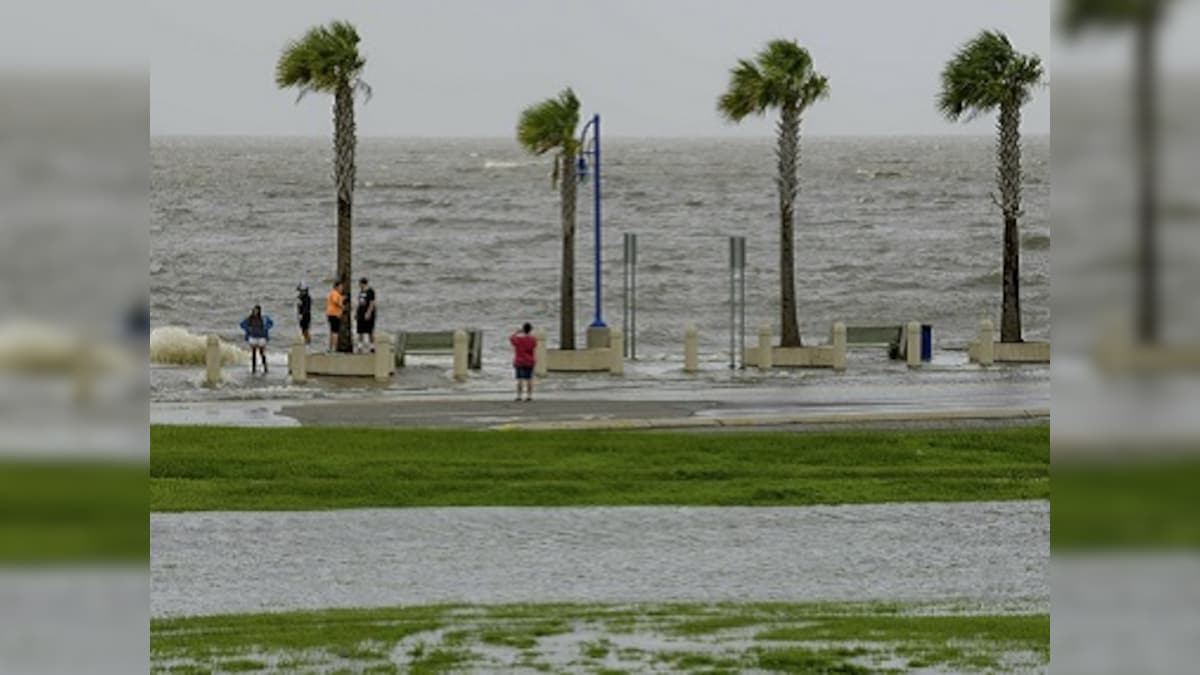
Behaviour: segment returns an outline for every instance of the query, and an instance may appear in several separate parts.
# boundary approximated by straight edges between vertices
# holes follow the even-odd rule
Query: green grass
[[[149,557],[149,524],[146,517],[147,469],[144,463],[76,460],[50,461],[38,459],[6,459],[0,462],[0,563],[12,565],[147,561]]]
[[[1174,459],[1148,459],[1141,461],[1056,462],[1052,470],[1055,494],[1051,516],[1051,546],[1055,551],[1140,549],[1147,550],[1200,550],[1200,499],[1196,498],[1200,477],[1200,461],[1193,456]]]
[[[237,510],[305,510],[366,507],[502,505],[519,506],[608,505],[794,505],[930,501],[1049,499],[1049,429],[1044,427],[948,431],[699,434],[623,432],[503,432],[319,428],[263,429],[171,426],[151,428],[150,505],[152,511]]]
[[[450,606],[326,611],[153,620],[150,625],[153,672],[208,672],[212,670],[288,670],[290,666],[268,667],[268,663],[301,664],[314,671],[442,673],[469,670],[489,672],[510,668],[515,648],[521,667],[546,672],[644,672],[649,669],[683,672],[743,672],[749,669],[794,673],[868,673],[904,665],[908,667],[983,672],[1044,669],[1049,661],[1049,616],[1045,614],[964,614],[955,605],[724,603],[720,604]],[[608,624],[638,624],[636,636],[606,630]],[[546,638],[554,639],[556,647],[547,650]]]

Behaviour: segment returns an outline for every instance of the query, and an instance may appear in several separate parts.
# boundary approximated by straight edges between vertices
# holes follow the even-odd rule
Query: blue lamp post
[[[587,156],[591,157],[593,166],[592,170],[594,198],[594,282],[595,306],[594,319],[589,328],[606,328],[602,315],[601,248],[601,166],[600,143],[600,116],[595,113],[581,131],[580,140],[580,154],[578,160],[579,181],[587,180],[588,168]],[[591,131],[590,144],[588,140],[588,131]]]

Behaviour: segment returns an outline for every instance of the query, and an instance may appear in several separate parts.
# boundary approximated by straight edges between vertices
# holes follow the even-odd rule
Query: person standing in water
[[[250,346],[251,354],[252,373],[257,373],[257,358],[260,354],[264,373],[268,374],[268,367],[265,352],[266,345],[269,341],[269,332],[273,326],[273,320],[268,316],[264,316],[260,305],[255,305],[249,316],[239,324],[245,335],[246,342]]]
[[[515,370],[516,388],[516,401],[522,401],[522,388],[524,383],[525,395],[524,401],[532,401],[533,370],[536,364],[536,358],[535,353],[538,341],[536,336],[532,335],[532,325],[528,322],[510,336],[510,340],[514,353],[513,365]]]
[[[306,283],[302,282],[297,285],[298,298],[297,299],[297,316],[301,335],[305,345],[309,345],[311,341],[310,331],[311,319],[312,300]]]
[[[345,302],[341,281],[335,281],[332,288],[327,297],[326,315],[330,332],[329,337],[328,352],[334,352],[337,348],[338,340],[344,309]]]
[[[361,350],[365,352],[374,352],[374,329],[376,318],[376,307],[375,292],[369,285],[368,278],[364,277],[359,280],[359,294],[356,309],[356,318],[357,334]]]

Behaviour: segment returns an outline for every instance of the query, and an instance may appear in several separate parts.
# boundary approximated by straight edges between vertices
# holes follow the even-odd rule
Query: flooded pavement
[[[301,400],[265,390],[261,399],[151,402],[150,424],[213,424],[239,426],[289,426],[296,425],[376,427],[464,427],[485,428],[516,424],[594,420],[651,419],[701,420],[728,417],[756,419],[770,425],[772,418],[793,417],[945,414],[967,410],[987,412],[1033,410],[1048,412],[1051,403],[1048,368],[968,375],[964,374],[904,372],[894,377],[833,378],[811,383],[792,373],[752,382],[719,385],[698,380],[680,381],[630,382],[609,376],[539,380],[533,404],[513,403],[510,385],[488,390],[389,392],[345,391],[345,397]]]
[[[375,607],[438,603],[816,601],[976,599],[991,602],[1020,599],[1048,599],[1049,502],[920,503],[789,508],[710,507],[373,509],[319,512],[217,512],[151,515],[151,615],[170,616],[344,607]]]

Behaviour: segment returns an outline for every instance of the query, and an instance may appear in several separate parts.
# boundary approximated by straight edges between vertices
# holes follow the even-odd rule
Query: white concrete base
[[[352,377],[372,377],[379,381],[387,381],[395,373],[394,357],[391,345],[385,341],[376,345],[376,352],[372,354],[322,353],[312,353],[305,356],[307,375],[341,376]]]
[[[993,345],[995,362],[1028,363],[1051,363],[1051,343],[1044,341],[1027,341],[1019,343],[1012,343],[998,342]]]
[[[792,347],[783,347],[775,346],[771,348],[770,367],[798,367],[834,368],[837,364],[836,353],[833,345],[820,345],[818,346]],[[744,362],[747,367],[758,367],[760,348],[750,348],[745,350],[743,356]]]
[[[756,367],[763,371],[772,367],[793,368],[832,368],[840,371],[845,369],[846,339],[845,325],[837,321],[831,332],[832,344],[797,347],[771,346],[771,328],[767,325],[760,326],[757,347],[745,349],[743,353],[743,364],[747,367]]]
[[[567,350],[553,349],[547,349],[545,353],[545,366],[548,371],[559,372],[610,372],[612,365],[612,356],[610,348],[600,348],[596,349]]]
[[[986,319],[980,322],[977,339],[968,344],[968,356],[970,362],[986,366],[995,362],[1018,363],[1051,363],[1051,343],[1046,341],[1027,341],[1018,343],[1000,342],[994,341],[994,329],[991,321]]]

